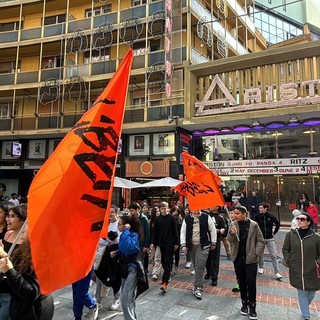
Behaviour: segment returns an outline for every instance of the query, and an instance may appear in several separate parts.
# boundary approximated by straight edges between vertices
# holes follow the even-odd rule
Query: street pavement
[[[136,300],[138,320],[145,320],[167,320],[171,319],[196,320],[238,320],[250,318],[240,314],[241,301],[239,293],[234,293],[230,290],[237,284],[232,263],[227,258],[222,244],[219,279],[217,287],[211,287],[211,280],[204,280],[203,300],[196,299],[191,292],[194,276],[190,275],[191,269],[185,269],[185,256],[181,256],[178,274],[173,276],[167,293],[163,294],[160,290],[160,281],[155,282],[150,279],[150,289]],[[265,260],[264,274],[259,274],[257,280],[257,312],[259,320],[273,320],[277,319],[288,320],[297,320],[302,319],[298,305],[296,290],[289,284],[288,275],[288,269],[281,265],[282,281],[276,280],[274,274],[270,257],[266,251],[264,256]],[[71,287],[69,286],[54,293],[55,307],[54,320],[64,320],[73,319],[72,306],[72,294]],[[109,319],[124,320],[121,312],[107,310],[112,302],[112,297],[107,297],[99,314],[99,320]],[[320,297],[317,293],[315,299],[310,307],[312,320],[320,320]],[[282,228],[275,237],[279,259],[281,260],[282,256],[281,250],[285,234],[289,231]],[[149,264],[149,277],[151,277],[152,265]],[[94,285],[89,289],[93,293],[95,289]],[[87,319],[83,315],[83,320]]]

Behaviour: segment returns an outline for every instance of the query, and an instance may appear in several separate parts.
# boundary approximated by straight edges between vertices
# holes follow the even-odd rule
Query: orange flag
[[[184,170],[187,179],[188,179],[193,176],[204,172],[208,170],[210,170],[204,163],[199,160],[194,156],[190,155],[187,151],[182,153],[182,158]],[[219,186],[222,184],[221,178],[216,174],[213,172],[215,179]]]
[[[192,176],[181,183],[174,188],[176,190],[181,194],[187,197],[190,209],[193,210],[198,210],[210,208],[214,206],[224,206],[225,204],[224,199],[216,180],[214,174],[211,170],[207,170],[202,173]]]
[[[133,56],[130,49],[105,89],[92,106],[75,125],[58,146],[36,175],[29,190],[28,199],[28,223],[32,257],[35,272],[39,281],[42,293],[46,294],[70,284],[84,277],[91,270],[104,219],[109,220],[105,210],[110,206],[119,140],[121,133],[124,114],[124,110]]]

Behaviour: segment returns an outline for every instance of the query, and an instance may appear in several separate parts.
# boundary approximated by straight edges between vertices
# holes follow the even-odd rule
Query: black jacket
[[[264,239],[272,239],[273,237],[278,231],[280,227],[280,222],[274,216],[267,212],[264,214],[260,214],[256,215],[254,220],[257,222],[262,232]],[[273,226],[275,226],[275,228],[273,231]]]
[[[3,274],[7,277],[7,282],[10,288],[11,293],[10,316],[11,320],[51,320],[53,317],[54,309],[53,300],[51,295],[41,295],[39,284],[33,273],[29,275],[22,275],[18,273],[15,269],[12,269]]]

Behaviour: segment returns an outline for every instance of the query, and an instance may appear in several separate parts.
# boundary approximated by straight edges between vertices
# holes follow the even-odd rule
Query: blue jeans
[[[11,298],[11,295],[8,293],[3,293],[5,294],[0,294],[0,319],[3,320],[8,320],[10,319],[9,314],[9,310]]]
[[[89,289],[91,278],[92,280],[93,268],[88,274],[87,276],[76,282],[72,284],[73,300],[73,311],[75,318],[79,317],[80,319],[83,313],[83,306],[85,306],[90,309],[94,308],[96,307],[96,303],[89,292]]]
[[[298,299],[301,312],[304,319],[310,319],[310,315],[309,306],[310,304],[313,300],[316,292],[314,291],[305,291],[298,289],[297,288],[298,294]]]
[[[121,289],[121,295],[120,293],[123,313],[123,316],[125,320],[137,320],[136,309],[135,297],[137,282],[137,267],[135,266],[130,266],[129,264],[128,269],[128,275],[126,279],[122,278]]]

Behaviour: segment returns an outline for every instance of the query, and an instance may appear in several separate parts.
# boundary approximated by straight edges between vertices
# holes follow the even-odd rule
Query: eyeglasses
[[[307,218],[301,217],[297,217],[296,220],[304,222],[304,221],[308,221]]]

